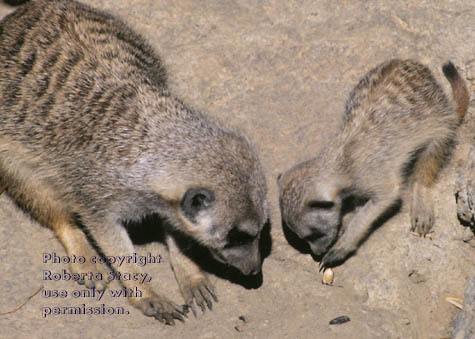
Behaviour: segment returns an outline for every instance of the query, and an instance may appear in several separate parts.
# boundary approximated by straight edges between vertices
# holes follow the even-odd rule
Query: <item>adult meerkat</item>
[[[369,72],[352,91],[347,102],[342,129],[336,138],[330,142],[316,158],[300,163],[286,171],[278,180],[281,211],[284,223],[302,239],[306,241],[315,255],[322,256],[321,267],[332,267],[341,263],[355,251],[374,223],[401,202],[405,189],[412,189],[410,205],[411,227],[421,235],[427,235],[434,222],[433,204],[430,189],[447,159],[453,144],[457,128],[462,120],[470,99],[464,82],[451,62],[443,66],[443,72],[451,85],[456,108],[451,104],[427,67],[411,60],[400,60],[394,59],[383,63]],[[343,214],[350,204],[358,207],[342,234],[338,237]]]
[[[140,220],[149,214],[160,214],[178,231],[208,248],[217,260],[235,267],[245,275],[258,273],[262,267],[258,243],[262,228],[267,218],[266,187],[262,168],[255,152],[246,138],[207,119],[200,113],[189,109],[167,90],[165,72],[159,59],[144,39],[114,17],[77,2],[63,0],[53,1],[30,1],[0,22],[0,183],[9,196],[41,223],[51,228],[64,246],[68,254],[90,258],[98,254],[83,231],[87,232],[105,256],[133,255],[134,247],[123,225],[127,222]],[[194,312],[194,302],[204,310],[206,305],[211,309],[213,299],[217,301],[213,286],[198,266],[181,252],[170,232],[166,237],[172,267],[186,305],[182,307],[153,291],[147,283],[139,286],[144,295],[140,298],[129,297],[130,302],[144,313],[168,324],[174,324],[174,319],[182,320],[190,305]],[[103,272],[108,267],[87,263],[70,265],[74,273]],[[117,272],[140,273],[140,267],[131,263],[112,266]],[[84,277],[82,281],[89,288],[105,289],[106,281]],[[122,284],[128,288],[136,288],[136,282],[123,279]]]

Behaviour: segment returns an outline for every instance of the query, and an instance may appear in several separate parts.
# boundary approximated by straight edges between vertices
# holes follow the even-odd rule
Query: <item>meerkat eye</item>
[[[201,209],[209,206],[210,202],[208,198],[205,194],[199,193],[192,197],[191,202],[191,207],[194,209]]]
[[[214,192],[204,188],[192,188],[187,190],[181,202],[181,207],[184,213],[188,218],[193,219],[201,211],[211,206],[211,204],[215,201],[215,197]]]
[[[311,209],[330,209],[336,204],[332,201],[326,201],[312,200],[306,205]]]

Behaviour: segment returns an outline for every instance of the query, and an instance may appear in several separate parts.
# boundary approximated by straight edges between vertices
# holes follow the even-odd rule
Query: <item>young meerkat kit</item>
[[[315,255],[321,257],[321,268],[333,267],[342,263],[350,254],[354,253],[373,225],[379,222],[400,204],[406,190],[410,190],[411,195],[410,206],[411,228],[424,237],[434,224],[434,209],[430,189],[447,159],[453,146],[457,128],[462,120],[468,105],[469,97],[464,81],[450,61],[443,66],[443,73],[451,84],[455,106],[449,101],[428,68],[414,61],[394,59],[386,62],[371,70],[352,91],[346,104],[343,126],[336,138],[330,142],[316,158],[300,163],[286,171],[278,180],[282,218],[285,224],[302,239],[306,241]],[[354,215],[341,231],[342,216],[354,207]]]
[[[178,232],[207,248],[218,261],[235,267],[246,275],[260,273],[259,236],[267,219],[266,186],[262,168],[254,150],[246,138],[207,119],[200,113],[189,109],[167,90],[165,72],[159,59],[144,39],[112,16],[74,1],[59,1],[33,0],[0,21],[0,183],[9,196],[41,223],[52,229],[70,256],[82,256],[88,259],[99,254],[110,256],[134,255],[134,247],[124,226],[128,222],[136,222],[151,214],[157,214],[164,218],[173,229],[165,234],[171,265],[186,305],[180,307],[163,295],[157,293],[146,283],[139,285],[143,297],[130,297],[129,301],[146,315],[168,324],[174,324],[174,318],[183,321],[189,308],[195,312],[195,303],[203,310],[217,300],[213,285],[197,265],[182,253],[171,233]],[[96,265],[87,260],[85,264],[72,263],[70,270],[85,277],[81,282],[90,288],[105,289],[107,281],[90,279],[108,268],[104,265]],[[132,263],[111,266],[118,273],[140,274],[142,268]],[[134,289],[139,284],[132,280],[121,280],[123,286]]]

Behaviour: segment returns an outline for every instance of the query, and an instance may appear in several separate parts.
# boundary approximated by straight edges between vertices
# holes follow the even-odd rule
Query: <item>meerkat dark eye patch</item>
[[[215,200],[214,192],[204,188],[192,188],[187,190],[181,202],[181,207],[185,215],[192,220],[194,219],[197,214],[201,211],[210,207]]]
[[[330,209],[336,204],[332,201],[326,201],[312,200],[306,205],[311,209]]]
[[[312,229],[312,233],[307,236],[306,236],[302,239],[308,242],[313,242],[325,236],[326,236],[326,234],[322,232],[317,229]]]
[[[226,246],[225,245],[226,248],[231,247],[235,247],[244,245],[250,243],[254,241],[255,237],[248,233],[239,230],[235,228],[228,233],[227,238],[228,242]]]

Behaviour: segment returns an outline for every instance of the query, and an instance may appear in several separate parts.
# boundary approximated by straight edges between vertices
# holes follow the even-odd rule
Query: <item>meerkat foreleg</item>
[[[333,267],[342,263],[347,257],[355,252],[362,241],[366,236],[371,228],[374,222],[396,203],[399,198],[399,192],[395,188],[391,193],[380,197],[374,197],[366,202],[366,204],[359,209],[346,227],[344,232],[338,240],[324,256],[320,263],[321,269],[328,267]]]
[[[212,311],[212,298],[216,303],[218,300],[214,286],[204,272],[199,268],[197,264],[184,255],[177,245],[175,240],[171,235],[167,235],[166,240],[170,256],[170,263],[179,287],[180,292],[184,299],[186,304],[190,307],[194,315],[196,316],[196,310],[193,301],[200,307],[203,313],[206,311],[206,306]]]
[[[57,219],[49,225],[53,230],[67,252],[68,256],[74,256],[83,257],[87,260],[83,263],[70,263],[70,269],[72,273],[78,273],[85,278],[77,281],[79,284],[83,284],[89,288],[94,288],[98,290],[102,290],[106,289],[108,281],[104,279],[95,279],[96,275],[95,273],[101,273],[102,277],[106,271],[106,265],[100,263],[94,264],[91,260],[91,258],[98,255],[92,247],[83,231],[75,225],[67,220],[63,219]]]

